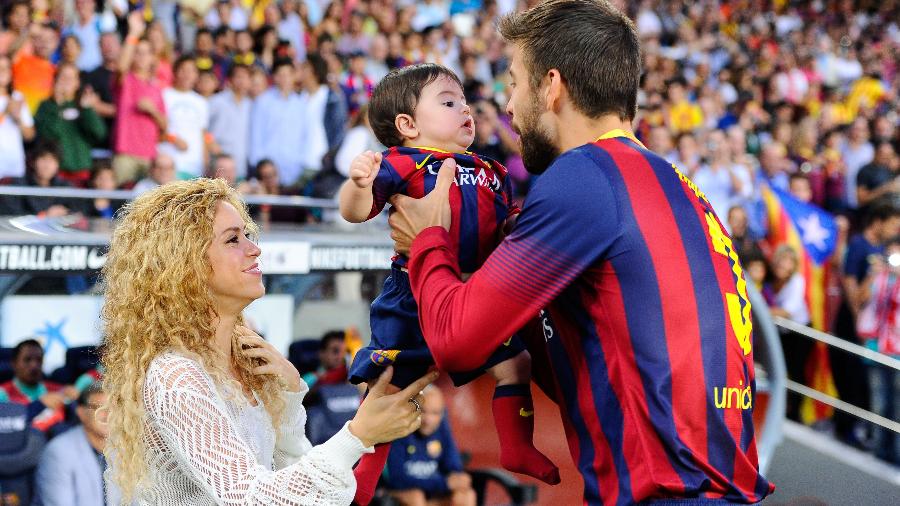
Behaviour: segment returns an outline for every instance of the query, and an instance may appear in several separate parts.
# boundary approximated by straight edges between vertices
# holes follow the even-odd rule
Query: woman
[[[89,183],[92,164],[91,147],[106,139],[106,125],[94,108],[99,99],[96,93],[90,88],[83,89],[79,98],[80,75],[76,66],[71,63],[62,63],[58,67],[54,82],[52,96],[41,103],[36,112],[34,119],[39,139],[55,143],[61,150],[61,166],[60,177],[79,187],[84,187]]]
[[[799,270],[800,265],[797,252],[789,245],[783,244],[776,249],[771,260],[771,286],[773,304],[770,308],[770,314],[790,319],[802,325],[809,325],[810,320],[808,306],[805,299],[806,282]],[[813,341],[795,332],[782,329],[780,335],[789,379],[805,384],[805,366],[813,345]],[[800,421],[800,395],[790,393],[787,400],[787,416],[793,420]]]
[[[326,443],[313,448],[304,435],[305,413],[300,403],[308,389],[295,368],[271,345],[244,327],[241,310],[265,293],[257,261],[261,251],[252,239],[257,231],[237,193],[222,180],[200,179],[164,184],[129,203],[113,235],[108,258],[102,272],[106,287],[106,301],[102,313],[106,336],[104,388],[109,394],[108,419],[110,433],[107,451],[112,478],[126,497],[140,504],[350,504],[356,490],[351,467],[374,444],[404,436],[420,426],[418,392],[437,375],[425,376],[399,395],[384,395],[390,372],[381,378],[361,405],[354,419]]]
[[[12,80],[12,66],[10,57],[0,54],[0,180],[11,178],[22,178],[25,174],[26,159],[24,148],[24,141],[31,141],[35,136],[34,122],[29,110],[21,93],[13,89]]]

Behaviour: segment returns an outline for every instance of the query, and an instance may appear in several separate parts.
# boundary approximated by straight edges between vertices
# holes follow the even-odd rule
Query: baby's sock
[[[559,469],[533,445],[534,420],[534,409],[529,385],[524,384],[497,386],[492,403],[493,415],[499,439],[501,452],[501,464],[505,469],[534,477],[552,485],[560,483]]]

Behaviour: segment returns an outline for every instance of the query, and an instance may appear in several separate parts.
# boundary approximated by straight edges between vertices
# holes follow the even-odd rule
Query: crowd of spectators
[[[3,4],[0,48],[0,182],[30,185],[148,189],[175,179],[211,175],[224,177],[247,194],[333,196],[335,175],[346,174],[354,154],[379,147],[367,124],[366,105],[377,82],[392,69],[422,61],[444,64],[460,76],[477,125],[473,151],[506,163],[521,199],[534,180],[523,167],[505,106],[508,89],[508,53],[494,26],[500,15],[535,4],[537,0],[223,0],[211,2],[164,0],[14,0]],[[900,230],[900,6],[895,2],[836,0],[796,1],[785,0],[613,1],[634,19],[643,43],[644,67],[634,128],[645,146],[669,159],[702,190],[727,225],[748,274],[767,294],[776,313],[806,324],[810,319],[798,258],[803,252],[765,241],[768,225],[761,195],[767,184],[832,213],[841,234],[831,263],[831,312],[825,329],[858,343],[856,318],[871,297],[869,267]],[[831,366],[839,396],[866,409],[893,409],[894,376],[881,375],[879,402],[873,402],[866,364],[855,358],[832,353]],[[30,197],[1,199],[0,214],[26,213],[53,216],[76,212],[109,218],[117,204],[99,200],[83,203]],[[790,335],[783,336],[791,378],[802,381],[811,347]],[[869,431],[854,419],[835,416],[836,436],[853,445],[868,448]],[[262,206],[253,210],[260,220],[314,221],[322,216]],[[900,461],[896,444],[879,450],[886,460]],[[601,56],[585,65],[604,65]]]

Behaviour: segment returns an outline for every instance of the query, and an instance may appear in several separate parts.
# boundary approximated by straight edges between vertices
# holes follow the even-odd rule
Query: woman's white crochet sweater
[[[233,399],[223,396],[210,375],[194,360],[171,353],[154,358],[147,373],[143,394],[147,416],[146,442],[148,446],[149,485],[138,490],[135,496],[139,504],[168,505],[350,505],[357,487],[351,467],[365,453],[371,452],[349,430],[347,425],[324,444],[313,447],[305,435],[306,412],[300,403],[309,388],[301,381],[301,393],[285,392],[285,409],[281,426],[276,431],[263,405],[252,406],[240,395]]]

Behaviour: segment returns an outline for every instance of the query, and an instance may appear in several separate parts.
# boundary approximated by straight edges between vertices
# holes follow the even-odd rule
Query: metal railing
[[[53,187],[11,186],[0,185],[0,195],[19,196],[30,196],[83,199],[90,199],[131,200],[138,196],[137,192],[130,190],[107,190],[85,189],[62,187]],[[243,196],[243,200],[249,205],[266,205],[286,207],[320,208],[325,209],[338,209],[338,204],[335,200],[302,196],[264,195],[247,194]]]
[[[794,332],[807,338],[861,357],[896,371],[900,371],[900,360],[812,328],[797,323],[785,318],[776,316],[772,318],[775,325]],[[827,394],[791,380],[786,380],[785,385],[787,389],[820,402],[864,420],[900,434],[900,423],[859,407]],[[889,384],[886,388],[893,388]]]
[[[778,333],[767,305],[764,299],[752,283],[747,283],[747,289],[754,317],[754,358],[758,365],[757,370],[765,374],[757,374],[758,392],[763,389],[758,385],[764,382],[769,397],[763,423],[757,439],[759,465],[761,472],[766,473],[771,463],[777,446],[781,443],[783,435],[783,424],[786,414],[786,385],[787,377],[786,366]]]

